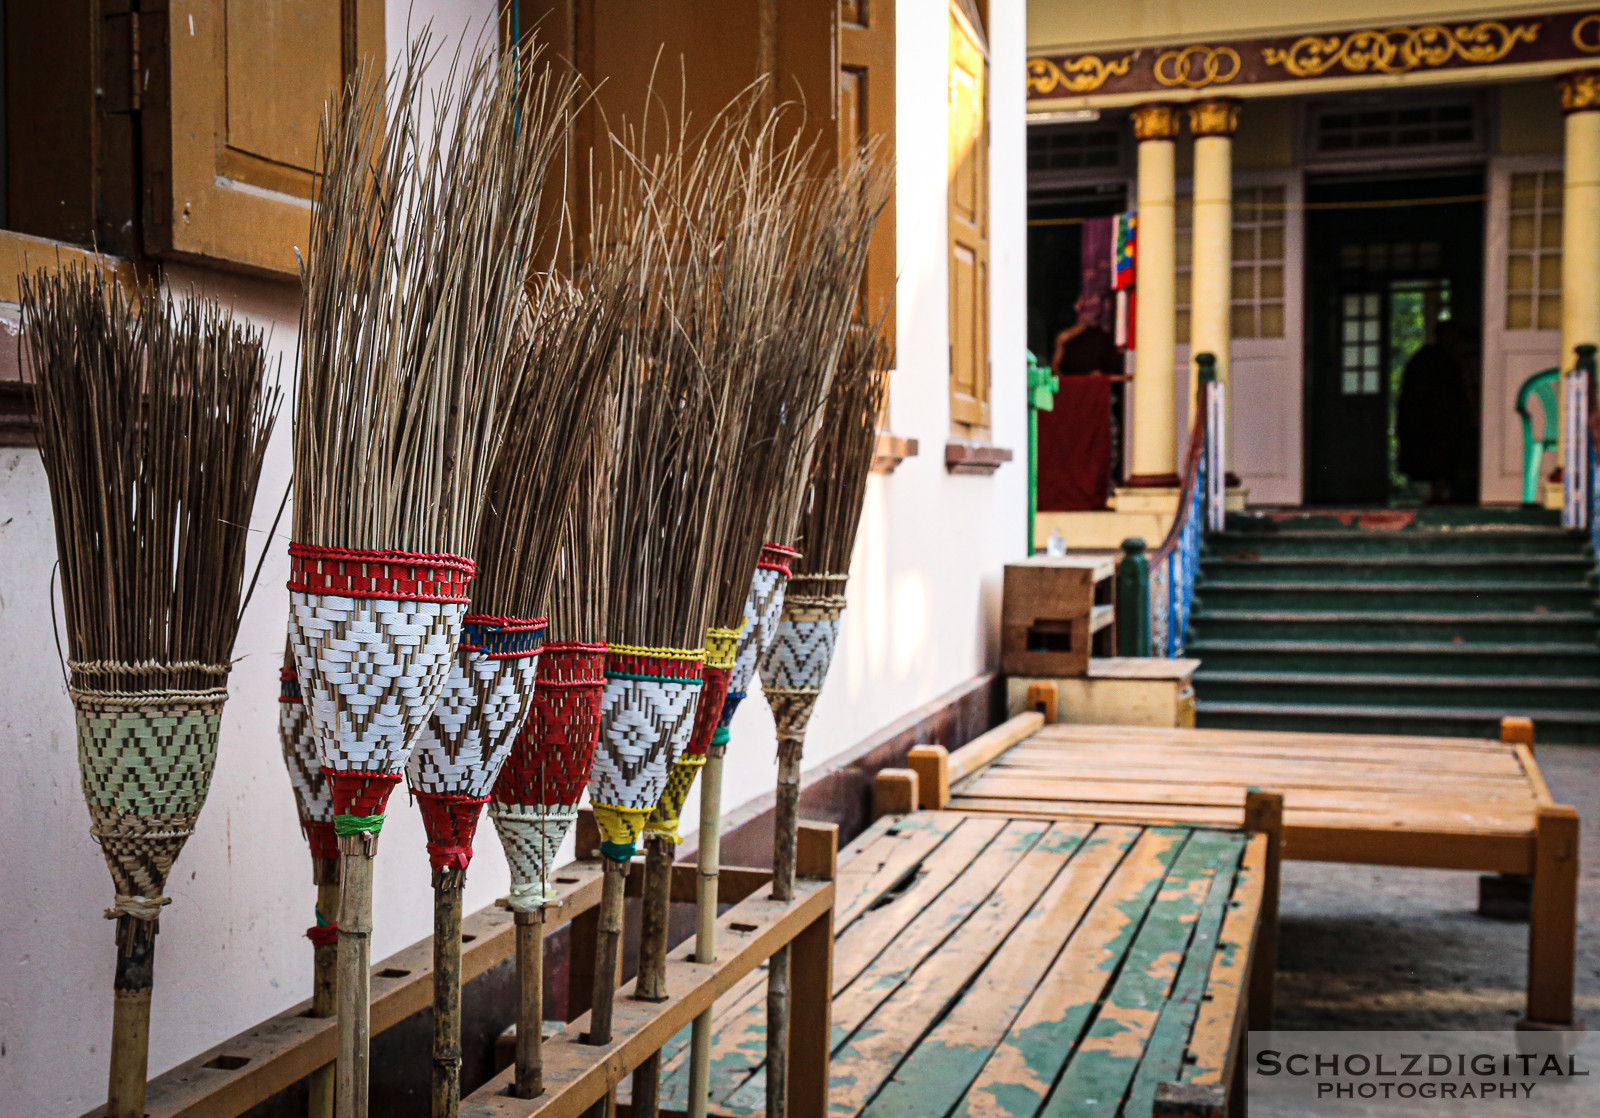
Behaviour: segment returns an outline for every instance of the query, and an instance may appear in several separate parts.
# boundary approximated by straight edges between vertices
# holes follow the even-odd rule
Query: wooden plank
[[[1219,859],[1210,889],[1199,912],[1171,995],[1163,1006],[1133,1080],[1124,1110],[1129,1116],[1152,1114],[1158,1084],[1180,1080],[1186,1063],[1185,1057],[1206,993],[1225,918],[1231,910],[1236,893],[1236,875],[1248,842],[1243,839]]]
[[[149,1118],[232,1118],[334,1060],[337,1018],[312,1018],[302,1015],[310,1009],[309,999],[207,1050],[150,1081],[145,1108]],[[375,1035],[432,1004],[432,937],[428,937],[373,965],[370,1031]],[[491,905],[463,919],[462,979],[468,981],[510,957],[516,942],[511,912]],[[600,869],[597,861],[582,860],[558,868],[554,882],[558,900],[545,926],[550,932],[599,903]],[[98,1118],[103,1105],[89,1112]]]
[[[829,1099],[829,1113],[843,1117],[858,1114],[930,1027],[949,1009],[952,1001],[985,968],[1069,862],[1091,830],[1087,825],[1056,824],[1037,840],[988,897],[913,973],[856,1028],[842,1045],[836,1046],[833,1061],[834,1086]]]
[[[1269,786],[1285,795],[1289,807],[1368,812],[1379,806],[1387,811],[1410,809],[1431,814],[1484,808],[1496,811],[1533,814],[1537,801],[1526,783],[1510,783],[1486,789],[1479,795],[1463,796],[1459,789],[1439,788],[1432,794],[1422,788],[1413,791],[1340,789],[1295,786],[1277,782],[1194,784],[1177,782],[1122,780],[1073,780],[1050,776],[1030,779],[1002,777],[992,769],[976,781],[968,794],[989,797],[1059,798],[1067,800],[1115,802],[1159,802],[1215,806],[1238,804],[1245,788]]]
[[[950,755],[950,779],[954,781],[975,772],[1044,725],[1044,716],[1036,712],[1024,712],[981,735]]]
[[[949,1112],[974,1080],[1093,901],[1140,834],[1142,829],[1128,826],[1097,826],[1014,932],[948,1014],[916,1047],[863,1112],[864,1118],[916,1118]]]
[[[1145,747],[1134,744],[1110,743],[1098,746],[1042,751],[1022,747],[995,764],[997,769],[1010,772],[1040,770],[1063,773],[1080,766],[1107,765],[1149,768],[1171,766],[1187,771],[1248,772],[1252,767],[1268,765],[1287,779],[1300,772],[1311,776],[1327,770],[1357,777],[1368,775],[1397,776],[1434,773],[1450,777],[1476,777],[1486,779],[1523,779],[1512,746],[1501,747],[1502,753],[1492,756],[1477,754],[1425,754],[1407,758],[1326,754],[1307,756],[1265,750],[1231,751],[1172,750],[1166,747]]]
[[[1534,843],[1532,834],[1490,834],[1444,830],[1392,829],[1366,829],[1337,824],[1289,821],[1285,828],[1285,856],[1293,860],[1527,874],[1533,872]]]
[[[1144,832],[1099,895],[997,1046],[953,1115],[957,1118],[1029,1118],[1036,1114],[1116,970],[1189,832],[1176,829],[1153,828]]]
[[[1037,799],[1017,799],[974,797],[957,797],[951,806],[960,810],[995,814],[1007,817],[1080,818],[1122,823],[1203,824],[1237,827],[1242,817],[1242,806],[1233,809],[1209,808],[1179,805],[1100,803],[1083,803]]]
[[[629,1074],[639,1063],[777,949],[825,916],[834,898],[834,883],[803,878],[797,881],[794,902],[777,902],[764,895],[752,896],[719,919],[719,961],[712,964],[693,963],[694,942],[686,941],[670,953],[666,971],[667,1001],[656,1003],[631,998],[633,983],[618,992],[610,1044],[590,1046],[582,1041],[588,1023],[586,1014],[543,1043],[545,1094],[527,1101],[506,1094],[515,1070],[508,1068],[461,1101],[460,1118],[577,1118]]]
[[[1523,775],[1529,786],[1533,798],[1540,804],[1553,804],[1554,800],[1536,760],[1531,746],[1518,744],[1514,747],[1519,764],[1523,771]]]
[[[1355,734],[1150,727],[1098,726],[1083,724],[1054,724],[1039,730],[1035,736],[1041,741],[1092,741],[1099,744],[1125,739],[1159,741],[1176,746],[1220,746],[1270,743],[1336,754],[1339,748],[1383,746],[1404,750],[1430,751],[1434,750],[1496,752],[1503,749],[1503,744],[1489,739],[1458,738],[1379,734]]]
[[[1219,832],[1197,832],[1185,843],[1137,933],[1111,989],[1082,1040],[1077,1044],[1062,1076],[1041,1114],[1041,1118],[1112,1118],[1118,1112],[1178,974],[1191,933],[1221,865],[1236,864],[1237,852],[1245,842],[1241,835]]]
[[[1266,965],[1253,957],[1264,899],[1264,886],[1268,857],[1268,838],[1257,834],[1247,844],[1233,888],[1233,903],[1221,929],[1218,946],[1211,963],[1206,992],[1188,1044],[1187,1062],[1182,1076],[1183,1082],[1225,1086],[1230,1084],[1237,1026],[1242,1014],[1253,965]]]

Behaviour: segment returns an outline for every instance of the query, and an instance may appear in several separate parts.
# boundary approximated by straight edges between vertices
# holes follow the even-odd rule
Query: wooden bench
[[[914,1118],[929,1115],[1222,1115],[1233,1090],[1267,900],[1273,837],[1224,828],[1012,819],[999,814],[940,811],[882,817],[841,854],[836,913],[830,1115]],[[711,1112],[722,1116],[764,1113],[765,973],[759,970],[717,1004],[712,1055]],[[663,1107],[669,1113],[686,1109],[688,1037],[685,1031],[663,1050]],[[1269,816],[1275,797],[1257,797]]]
[[[917,802],[925,808],[949,806],[963,811],[1056,819],[1238,826],[1246,791],[1265,788],[1284,796],[1284,856],[1304,860],[1466,870],[1532,876],[1526,1028],[1572,1028],[1573,997],[1579,822],[1575,808],[1555,803],[1534,760],[1532,725],[1524,719],[1507,719],[1502,741],[1367,735],[1315,734],[1045,724],[1041,715],[1029,712],[947,757],[939,746],[914,749],[910,764],[918,773]]]

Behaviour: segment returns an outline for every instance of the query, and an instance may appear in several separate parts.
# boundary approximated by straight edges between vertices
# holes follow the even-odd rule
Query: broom
[[[331,1018],[337,1010],[336,995],[337,916],[339,905],[339,855],[331,791],[321,769],[309,715],[298,682],[291,649],[286,642],[284,665],[280,673],[279,736],[302,830],[311,850],[313,883],[317,888],[315,923],[304,933],[314,946],[311,1017]],[[334,1065],[329,1063],[311,1073],[308,1113],[312,1118],[333,1118]]]
[[[477,549],[478,571],[470,611],[464,618],[460,648],[439,705],[426,724],[406,768],[408,784],[423,812],[435,893],[433,1114],[454,1116],[460,1105],[462,890],[480,812],[526,719],[547,619],[537,615],[548,599],[559,556],[560,531],[580,479],[580,459],[561,450],[592,441],[591,425],[609,415],[599,407],[621,318],[621,304],[606,287],[581,292],[550,275],[535,278],[539,306],[524,325],[522,391],[493,471]]]
[[[125,293],[97,272],[74,268],[19,280],[28,370],[38,404],[40,448],[51,494],[68,637],[69,690],[76,712],[80,775],[95,841],[99,843],[114,881],[117,959],[107,1112],[113,1118],[143,1118],[145,1099],[154,944],[168,876],[203,807],[214,766],[220,718],[239,619],[248,522],[278,401],[277,389],[266,390],[262,336],[210,300]]]
[[[295,429],[295,542],[291,546],[291,633],[297,669],[333,795],[342,861],[339,937],[337,1108],[340,1118],[367,1115],[372,861],[387,799],[455,663],[474,565],[470,560],[493,462],[524,368],[515,358],[524,271],[537,239],[536,214],[546,166],[565,132],[565,86],[526,80],[532,49],[454,61],[446,78],[422,95],[433,52],[426,32],[411,43],[387,91],[369,66],[359,71],[324,118],[319,144],[320,186],[312,217],[310,258],[303,267],[300,379]]]
[[[880,321],[874,328],[850,327],[832,385],[808,483],[809,497],[800,528],[801,556],[797,560],[774,643],[761,663],[763,688],[774,713],[778,733],[779,770],[774,825],[774,897],[792,899],[794,888],[801,760],[806,727],[834,655],[850,560],[858,528],[891,361]],[[769,972],[767,1113],[781,1115],[786,1111],[790,980],[787,948],[773,957]]]

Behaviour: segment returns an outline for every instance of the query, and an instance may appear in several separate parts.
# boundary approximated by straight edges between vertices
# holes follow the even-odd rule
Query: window
[[[1231,337],[1236,340],[1283,338],[1285,330],[1285,188],[1281,186],[1235,188],[1233,202],[1231,280]],[[1176,261],[1177,343],[1187,344],[1190,337],[1190,312],[1192,285],[1192,197],[1179,195],[1176,206]]]
[[[1383,298],[1378,292],[1347,293],[1342,296],[1340,321],[1341,357],[1340,393],[1345,396],[1376,395],[1381,391],[1380,374],[1383,345]]]
[[[1561,303],[1563,172],[1555,170],[1511,174],[1507,241],[1506,330],[1559,330],[1561,323]]]
[[[1120,167],[1122,157],[1123,129],[1117,128],[1070,129],[1032,127],[1028,130],[1027,153],[1028,172],[1102,170]]]
[[[1387,107],[1377,105],[1319,110],[1314,117],[1314,150],[1320,154],[1364,153],[1402,148],[1476,145],[1478,138],[1477,114],[1473,103]]]
[[[980,440],[988,438],[990,417],[989,389],[988,298],[989,277],[988,210],[987,52],[979,14],[969,0],[954,0],[950,7],[950,46],[948,80],[948,197],[950,336],[950,403],[953,435]]]

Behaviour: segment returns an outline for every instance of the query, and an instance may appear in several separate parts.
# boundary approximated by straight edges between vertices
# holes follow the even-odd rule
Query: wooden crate
[[[1034,708],[1029,689],[1043,684],[1057,689],[1058,721],[1066,723],[1187,728],[1195,726],[1195,701],[1192,677],[1200,662],[1194,659],[1095,657],[1083,676],[1052,678],[1013,675],[1007,679],[1007,709],[1009,717]]]
[[[1114,609],[1115,558],[1109,555],[1082,555],[1058,557],[1039,555],[1005,566],[1002,614],[1002,671],[1008,675],[1071,677],[1085,675],[1099,637],[1099,654],[1110,655]]]

